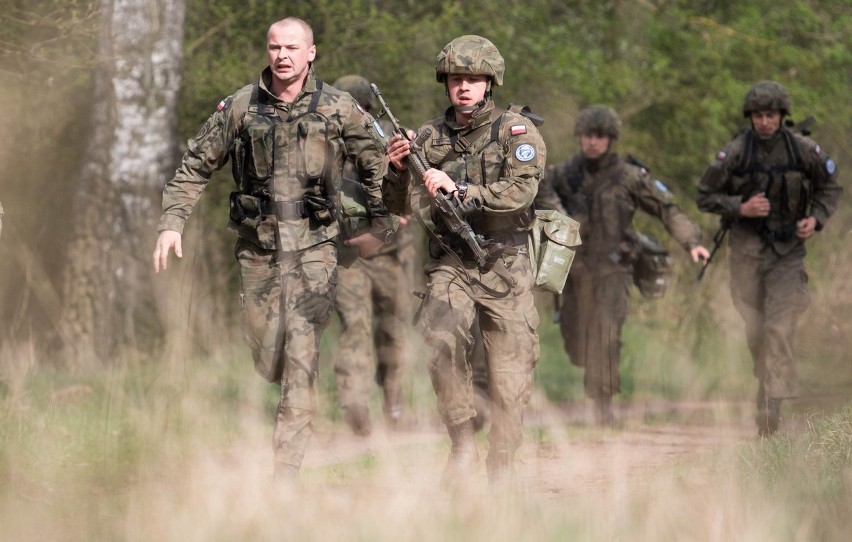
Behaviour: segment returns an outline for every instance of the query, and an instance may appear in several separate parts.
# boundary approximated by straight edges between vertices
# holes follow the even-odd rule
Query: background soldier
[[[578,248],[562,295],[560,326],[565,348],[573,364],[584,368],[584,384],[586,395],[594,401],[596,422],[602,425],[612,425],[615,421],[611,406],[612,396],[620,392],[620,363],[621,331],[629,310],[630,286],[633,280],[633,265],[639,255],[639,239],[631,223],[638,208],[659,219],[671,235],[688,251],[695,262],[708,257],[709,253],[701,244],[700,231],[675,204],[671,194],[662,182],[651,178],[647,169],[619,157],[612,148],[619,135],[621,122],[617,114],[610,107],[595,105],[581,111],[575,125],[575,134],[579,139],[581,151],[577,156],[547,168],[546,181],[557,194],[567,214],[581,223],[582,245]]]
[[[335,368],[337,389],[346,422],[357,435],[370,434],[371,424],[368,404],[373,380],[380,385],[383,392],[385,420],[390,428],[397,428],[403,409],[402,376],[410,344],[406,339],[410,329],[414,266],[416,258],[413,235],[408,228],[400,228],[393,242],[379,249],[373,256],[357,259],[349,268],[338,267],[339,281],[335,306],[341,323],[339,346]],[[357,75],[347,75],[337,79],[332,86],[351,94],[367,113],[373,112],[376,99],[366,79]],[[347,160],[344,169],[342,191],[359,203],[365,200],[353,161]],[[380,121],[382,134],[392,135],[393,128],[388,121]]]
[[[281,391],[273,438],[276,479],[291,484],[298,480],[298,471],[312,431],[312,418],[316,408],[319,338],[330,319],[337,282],[338,224],[335,216],[337,192],[345,156],[356,156],[355,166],[365,189],[374,235],[368,232],[350,241],[369,253],[393,235],[396,226],[381,201],[381,184],[385,168],[382,143],[373,128],[373,120],[349,95],[322,83],[314,75],[312,65],[316,53],[311,26],[299,19],[287,18],[272,24],[267,33],[268,65],[258,83],[244,87],[223,101],[192,141],[174,178],[165,186],[159,236],[153,256],[155,272],[166,268],[170,248],[181,257],[181,231],[211,174],[231,159],[238,190],[231,195],[230,227],[238,233],[236,253],[241,275],[241,301],[245,312],[246,332],[258,372],[271,382],[281,382]]]
[[[430,240],[430,261],[425,265],[427,292],[420,310],[425,339],[435,350],[428,366],[441,419],[447,427],[452,447],[441,485],[464,487],[479,462],[472,419],[475,415],[469,355],[473,342],[470,328],[477,314],[488,362],[491,415],[487,469],[491,482],[506,480],[512,473],[515,453],[522,441],[522,412],[531,394],[532,370],[539,358],[538,317],[532,293],[532,271],[528,255],[519,249],[526,247],[533,216],[531,205],[545,165],[545,144],[531,120],[515,112],[496,110],[490,91],[503,83],[504,60],[492,42],[479,36],[466,35],[451,41],[437,56],[436,77],[443,84],[452,104],[443,115],[426,123],[417,133],[432,130],[423,147],[429,167],[423,178],[424,184],[410,187],[412,168],[406,169],[405,157],[410,154],[409,143],[396,136],[388,150],[392,166],[386,186],[386,200],[392,210],[402,209],[410,188],[414,213],[424,208],[422,201],[449,193],[457,205],[475,209],[467,218],[474,231],[492,243],[502,243],[507,249],[496,256],[493,265],[478,265],[471,248],[448,230],[433,206],[429,208],[437,230]]]
[[[743,116],[750,120],[750,127],[742,131],[718,153],[714,162],[707,168],[698,186],[697,203],[702,211],[719,214],[730,223],[730,260],[731,294],[737,309],[745,323],[746,335],[758,384],[756,421],[760,435],[771,435],[779,428],[781,400],[798,395],[798,381],[794,365],[793,339],[798,319],[810,302],[804,265],[806,240],[822,228],[835,210],[842,191],[836,180],[836,165],[814,141],[785,127],[782,120],[791,113],[791,97],[783,86],[773,80],[756,83],[747,93],[743,105]]]

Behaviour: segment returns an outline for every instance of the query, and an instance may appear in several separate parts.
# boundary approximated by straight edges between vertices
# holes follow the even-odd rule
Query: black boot
[[[367,405],[357,403],[344,407],[344,419],[355,434],[361,436],[368,436],[372,431],[369,410]]]
[[[756,422],[758,427],[759,436],[764,437],[770,436],[776,433],[780,424],[780,410],[782,399],[774,398],[769,398],[763,408],[759,408],[756,418]]]
[[[475,430],[472,420],[468,420],[460,424],[447,427],[452,445],[448,460],[442,476],[441,488],[448,491],[463,490],[468,487],[471,479],[475,473],[479,464],[479,457],[475,437]]]

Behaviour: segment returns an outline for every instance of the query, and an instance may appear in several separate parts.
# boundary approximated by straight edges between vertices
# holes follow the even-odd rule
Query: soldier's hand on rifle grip
[[[450,194],[457,189],[455,182],[444,172],[438,169],[430,168],[424,173],[424,183],[429,193],[432,197],[436,197],[440,190],[444,194]]]
[[[403,171],[407,168],[406,157],[411,153],[410,146],[410,142],[397,133],[391,139],[391,140],[386,153],[391,163],[397,171]]]

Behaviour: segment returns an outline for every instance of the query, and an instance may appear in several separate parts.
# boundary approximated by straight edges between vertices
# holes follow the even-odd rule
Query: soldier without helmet
[[[238,234],[235,253],[239,264],[246,337],[251,348],[256,369],[266,380],[281,385],[273,435],[274,478],[288,488],[297,484],[303,456],[313,430],[312,420],[317,408],[319,342],[332,314],[337,282],[338,244],[338,193],[344,160],[351,155],[367,196],[370,226],[367,232],[348,241],[368,255],[391,239],[399,221],[390,216],[382,202],[381,185],[386,167],[383,144],[374,129],[373,120],[348,94],[325,84],[314,75],[313,63],[316,53],[312,28],[302,19],[288,18],[273,23],[266,34],[267,66],[257,83],[246,86],[221,102],[188,147],[174,178],[166,184],[163,196],[163,213],[158,226],[159,235],[153,256],[154,271],[165,270],[171,249],[181,258],[181,232],[212,173],[231,161],[237,190],[231,194],[229,227]]]

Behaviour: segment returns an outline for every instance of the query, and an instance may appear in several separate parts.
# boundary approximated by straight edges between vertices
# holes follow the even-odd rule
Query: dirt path
[[[623,405],[619,410],[620,427],[613,429],[601,429],[587,423],[584,405],[569,405],[557,408],[531,408],[527,418],[527,427],[534,437],[528,437],[518,456],[518,472],[525,491],[558,497],[616,490],[627,485],[641,484],[642,480],[673,467],[682,466],[695,473],[703,458],[716,451],[729,449],[755,439],[755,429],[746,406],[716,403],[675,403],[655,401]],[[341,475],[335,483],[356,486],[362,484],[406,484],[425,491],[434,489],[445,460],[449,442],[443,429],[435,424],[396,432],[387,432],[379,425],[368,438],[353,436],[344,425],[337,425],[318,431],[306,455],[303,467],[309,481],[311,470],[320,471],[334,465]],[[479,443],[483,458],[487,450],[487,440],[481,435]],[[360,470],[374,472],[369,481],[361,477]],[[479,478],[485,479],[484,467]]]

